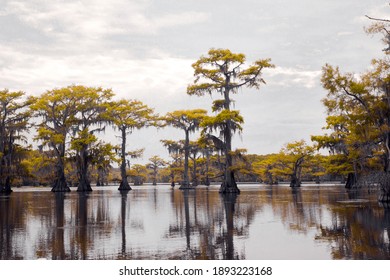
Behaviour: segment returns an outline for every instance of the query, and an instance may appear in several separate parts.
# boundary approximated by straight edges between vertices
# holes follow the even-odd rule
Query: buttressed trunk
[[[293,169],[293,173],[291,174],[291,178],[290,187],[294,188],[297,187],[301,187],[301,178],[302,164],[304,160],[304,157],[300,157],[295,163]]]
[[[88,160],[87,147],[83,146],[78,156],[78,161],[79,185],[77,191],[79,192],[92,191],[88,176]]]
[[[290,187],[294,188],[302,186],[301,185],[301,183],[299,178],[298,177],[296,173],[293,173],[291,176],[291,178]]]
[[[233,159],[231,153],[231,149],[232,133],[230,127],[230,121],[228,121],[226,126],[224,130],[225,146],[225,170],[224,179],[221,186],[220,191],[222,193],[239,193],[240,191],[237,186],[234,175],[234,171],[232,169],[233,163]]]
[[[57,155],[58,157],[56,165],[55,178],[55,179],[52,185],[52,192],[70,192],[70,189],[67,184],[65,174],[65,166],[64,162],[65,154],[65,145],[63,144],[58,147],[59,151]]]
[[[10,161],[7,157],[3,157],[3,158],[1,161],[0,176],[1,174],[0,188],[0,192],[3,193],[10,193],[12,192],[11,185],[11,176],[10,178],[11,170]]]
[[[8,193],[12,192],[11,187],[11,181],[9,177],[10,175],[9,163],[9,159],[5,146],[10,146],[5,143],[6,134],[5,129],[4,119],[1,124],[0,139],[0,193]]]
[[[64,168],[64,164],[62,159],[59,159],[56,165],[56,177],[52,185],[52,187],[51,191],[54,192],[68,192],[71,190],[70,189],[67,184],[65,176]]]
[[[8,177],[6,177],[3,189],[2,188],[1,192],[8,194],[6,193],[10,193],[12,192],[11,185],[11,179],[9,175],[6,176]]]

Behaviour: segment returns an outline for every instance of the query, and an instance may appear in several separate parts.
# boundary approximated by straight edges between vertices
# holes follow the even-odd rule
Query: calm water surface
[[[380,207],[376,200],[376,194],[370,194],[366,191],[349,193],[341,186],[319,185],[308,185],[295,192],[287,186],[240,185],[241,194],[237,196],[221,196],[218,192],[218,187],[200,187],[196,190],[184,191],[165,185],[153,186],[134,187],[128,194],[117,191],[117,186],[98,187],[88,194],[73,192],[56,194],[41,188],[18,188],[9,196],[0,196],[0,259],[205,259],[390,259],[390,211]]]

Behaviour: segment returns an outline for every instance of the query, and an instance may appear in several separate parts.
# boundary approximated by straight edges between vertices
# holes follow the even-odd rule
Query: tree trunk
[[[274,185],[274,179],[272,174],[268,169],[266,172],[266,178],[267,178],[265,182],[265,183],[270,185]]]
[[[8,176],[6,177],[4,185],[0,192],[3,193],[8,194],[12,192],[11,185],[11,180],[10,176],[6,175]]]
[[[194,187],[198,185],[197,172],[196,173],[197,169],[196,156],[193,161],[193,164],[192,185]]]
[[[378,180],[380,188],[380,190],[378,200],[384,207],[389,208],[388,206],[390,206],[390,172],[383,172],[383,173],[378,175]]]
[[[11,161],[9,157],[9,155],[3,157],[2,166],[1,182],[2,186],[0,186],[0,192],[3,193],[8,194],[12,192],[11,185]]]
[[[80,192],[92,191],[92,190],[88,176],[88,160],[87,147],[83,146],[81,150],[79,155],[77,156],[78,160],[79,185],[78,186],[77,191]]]
[[[291,175],[291,178],[290,187],[294,188],[301,187],[301,183],[299,179],[296,175],[295,173]]]
[[[0,128],[1,126],[0,135],[0,193],[9,193],[12,191],[9,186],[7,186],[8,171],[7,170],[7,161],[6,142],[5,142],[7,138],[5,130],[5,114],[4,114],[2,122]]]
[[[121,165],[120,169],[121,173],[121,182],[119,187],[118,190],[123,191],[127,190],[131,190],[131,188],[129,184],[127,179],[126,168],[126,131],[123,127],[121,130],[122,134],[122,138],[121,155]]]
[[[230,121],[227,121],[227,124],[224,130],[225,146],[225,172],[223,181],[219,192],[222,193],[239,193],[240,191],[237,186],[234,175],[234,171],[232,169],[233,163],[233,159],[231,153],[231,149],[232,133],[230,127]]]
[[[134,176],[134,185],[137,186],[143,185],[143,180],[141,176]]]
[[[379,195],[378,201],[380,202],[384,202],[389,203],[390,201],[390,193],[389,193],[382,191],[381,191]]]
[[[390,173],[390,133],[388,133],[386,134],[385,145],[385,159],[384,168],[384,172],[389,173]]]
[[[64,165],[63,158],[61,157],[57,160],[56,167],[56,176],[54,182],[52,183],[52,187],[51,191],[54,192],[70,192],[70,188],[68,186],[66,181],[64,169]]]
[[[206,161],[206,173],[205,184],[206,186],[210,186],[209,173],[209,166],[210,156],[208,151],[207,150]]]
[[[189,131],[186,130],[185,133],[185,141],[184,148],[185,152],[184,161],[184,167],[183,180],[181,184],[180,189],[183,189],[190,188],[189,177],[189,136]]]
[[[153,171],[153,183],[152,183],[154,186],[157,185],[157,167],[155,167]]]
[[[241,193],[237,186],[234,175],[234,171],[232,169],[233,163],[233,159],[231,154],[232,148],[232,128],[231,121],[227,119],[226,125],[223,131],[224,138],[225,144],[224,150],[225,158],[225,162],[224,179],[221,186],[219,193]],[[226,85],[224,93],[224,109],[230,111],[230,105],[231,101],[229,95],[230,81],[230,77],[226,75]]]
[[[356,173],[349,173],[347,179],[347,181],[345,187],[347,189],[351,189],[356,187],[357,179],[357,178],[355,174]]]
[[[294,188],[299,187],[301,187],[301,179],[300,181],[301,176],[301,172],[302,168],[301,165],[303,162],[303,157],[300,157],[294,164],[293,169],[293,173],[291,174],[291,178],[290,187]]]
[[[104,186],[105,180],[105,168],[101,166],[100,165],[97,169],[97,175],[96,186]]]
[[[175,187],[175,185],[174,174],[172,170],[171,171],[171,175],[170,173],[171,181],[171,187]]]
[[[11,134],[7,140],[7,146],[8,148],[3,149],[3,157],[1,163],[2,167],[1,172],[2,170],[1,178],[2,180],[0,181],[2,185],[1,187],[0,185],[0,192],[8,194],[12,192],[11,185],[12,165],[13,142],[12,132],[9,133]]]

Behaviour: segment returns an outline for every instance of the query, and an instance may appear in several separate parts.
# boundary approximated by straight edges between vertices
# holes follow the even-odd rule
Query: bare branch
[[[365,15],[368,19],[377,21],[388,22],[390,23],[390,20],[384,19],[380,19],[371,17],[367,15]]]

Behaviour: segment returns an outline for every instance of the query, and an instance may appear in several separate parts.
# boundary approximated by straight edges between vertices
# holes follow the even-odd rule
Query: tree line
[[[273,67],[269,59],[259,60],[245,68],[245,54],[233,54],[230,50],[218,49],[211,49],[207,56],[203,56],[193,64],[195,79],[186,91],[190,95],[221,94],[223,99],[214,101],[212,109],[215,114],[209,117],[206,110],[187,110],[171,112],[161,117],[145,104],[138,100],[130,99],[113,100],[114,94],[112,90],[99,87],[88,87],[81,85],[76,85],[50,90],[37,97],[28,96],[22,92],[11,92],[7,89],[0,91],[1,120],[0,143],[0,192],[10,192],[14,179],[27,177],[35,172],[38,177],[51,177],[52,192],[70,191],[70,184],[75,183],[78,191],[91,191],[90,172],[92,166],[96,168],[99,178],[106,173],[114,161],[120,165],[120,181],[119,190],[131,190],[128,180],[128,158],[140,156],[141,151],[127,151],[127,136],[138,129],[150,126],[160,127],[168,125],[185,130],[185,139],[183,144],[184,158],[184,168],[183,177],[180,183],[183,187],[189,187],[188,171],[190,150],[189,134],[202,128],[202,137],[205,142],[212,141],[224,158],[221,192],[239,192],[234,176],[231,141],[234,132],[242,129],[243,117],[235,110],[231,110],[231,96],[244,86],[257,88],[264,82],[261,76],[264,68]],[[103,133],[108,125],[120,132],[121,145],[117,146],[105,142],[98,138],[99,133]],[[25,135],[33,126],[37,132],[33,139],[40,143],[37,151],[28,143],[32,138]],[[220,132],[218,136],[213,135],[213,132]],[[101,184],[101,177],[96,182]]]
[[[109,89],[76,85],[50,90],[37,97],[26,96],[23,92],[0,91],[0,187],[2,192],[10,192],[12,184],[18,179],[35,177],[39,180],[49,179],[53,191],[69,191],[69,185],[76,185],[78,191],[91,191],[91,174],[96,172],[96,184],[101,185],[115,161],[119,166],[119,190],[131,190],[127,177],[132,177],[135,184],[144,182],[149,168],[154,185],[159,180],[169,181],[173,186],[178,183],[185,189],[200,184],[208,185],[212,180],[221,182],[220,193],[239,193],[237,179],[263,182],[269,184],[275,184],[281,180],[288,180],[291,187],[300,187],[303,178],[318,181],[328,178],[346,180],[346,187],[351,188],[369,184],[381,187],[381,200],[390,200],[390,84],[389,66],[390,34],[387,30],[388,20],[379,20],[366,30],[370,33],[384,33],[384,41],[389,47],[384,50],[385,57],[373,60],[370,69],[363,74],[343,73],[338,68],[327,64],[323,67],[321,81],[327,95],[322,101],[327,111],[326,126],[327,133],[312,137],[312,146],[301,140],[286,144],[278,153],[267,155],[247,155],[245,149],[232,150],[232,138],[235,133],[241,133],[244,119],[238,110],[232,110],[233,96],[245,88],[258,88],[265,83],[262,70],[274,67],[270,59],[260,59],[247,66],[245,54],[233,53],[227,49],[212,49],[193,64],[194,80],[187,88],[187,94],[199,96],[210,95],[220,95],[222,99],[216,99],[212,102],[210,115],[205,109],[177,110],[161,116],[141,101],[132,99],[114,100],[114,93]],[[142,155],[143,150],[127,151],[127,136],[137,130],[149,126],[161,127],[172,126],[182,131],[183,139],[179,141],[161,140],[161,144],[167,148],[171,159],[167,162],[157,156],[153,157],[147,165],[129,165],[129,161]],[[121,144],[117,146],[102,141],[98,136],[109,125],[120,133]],[[32,149],[25,134],[34,126],[37,132],[34,138],[40,144],[37,150]],[[190,139],[195,130],[201,133],[198,139]],[[317,152],[326,149],[330,154],[325,156]],[[158,180],[159,168],[163,174]]]

